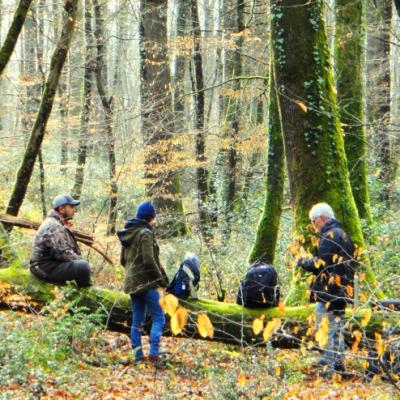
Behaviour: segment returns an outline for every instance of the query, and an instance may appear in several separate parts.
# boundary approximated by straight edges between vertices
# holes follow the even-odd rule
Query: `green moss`
[[[343,223],[345,229],[351,236],[356,244],[364,247],[364,240],[359,218],[351,187],[343,137],[338,116],[331,58],[329,54],[323,16],[323,0],[318,0],[305,4],[300,0],[284,0],[279,2],[274,0],[272,10],[272,37],[274,49],[276,79],[278,88],[289,180],[295,221],[295,231],[307,237],[310,233],[308,227],[310,223],[308,213],[313,204],[320,202],[327,202],[332,206],[338,219]],[[305,302],[304,289],[299,293],[300,284],[292,287],[296,294],[290,293],[289,300],[302,298]],[[369,283],[375,284],[374,274],[367,265]]]
[[[371,223],[370,204],[367,177],[366,146],[366,140],[364,106],[364,94],[365,90],[363,77],[365,66],[365,0],[338,0],[335,2],[336,20],[335,47],[335,62],[337,89],[337,94],[340,116],[345,136],[345,147],[352,191],[360,217]]]

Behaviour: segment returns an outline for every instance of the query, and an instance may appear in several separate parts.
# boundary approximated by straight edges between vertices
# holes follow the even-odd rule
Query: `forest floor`
[[[164,369],[157,369],[148,363],[135,364],[130,361],[132,354],[127,336],[98,329],[85,336],[85,330],[75,322],[71,325],[66,320],[9,311],[1,311],[0,316],[0,399],[108,399],[272,399],[400,399],[399,395],[394,386],[378,378],[368,383],[363,382],[362,367],[353,359],[347,360],[347,369],[355,373],[352,378],[344,380],[336,379],[329,381],[318,378],[316,368],[312,366],[316,361],[317,354],[310,351],[273,349],[256,347],[243,348],[208,341],[177,338],[163,338],[163,349],[169,359]],[[66,348],[64,338],[70,337]],[[148,338],[144,338],[145,350]]]

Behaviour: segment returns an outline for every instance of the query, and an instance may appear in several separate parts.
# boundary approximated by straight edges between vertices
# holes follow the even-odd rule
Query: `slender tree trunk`
[[[118,191],[116,169],[115,144],[115,140],[112,123],[113,119],[112,100],[113,100],[112,96],[108,97],[107,92],[107,70],[105,57],[104,36],[103,17],[101,11],[101,6],[97,0],[93,0],[95,20],[95,32],[97,52],[96,63],[96,80],[97,88],[105,114],[105,126],[109,166],[110,192],[110,202],[109,215],[107,229],[107,234],[111,235],[115,233],[116,229],[116,226]]]
[[[92,79],[95,66],[92,49],[93,45],[92,34],[92,24],[91,20],[92,16],[91,9],[91,0],[85,0],[85,21],[84,25],[85,35],[85,66],[83,80],[82,107],[80,125],[80,134],[77,161],[74,184],[72,191],[74,198],[80,198],[82,191],[84,180],[84,174],[88,148],[89,132],[89,125],[92,96]]]
[[[169,63],[167,51],[167,0],[142,0],[140,14],[141,18],[140,29],[141,77],[142,128],[145,145],[145,177],[147,182],[146,189],[147,195],[152,199],[160,213],[159,224],[162,234],[167,236],[186,234],[186,229],[181,192],[179,170],[171,161],[174,154],[177,150],[173,143],[173,137],[171,133],[174,129],[174,121],[170,94],[171,80],[169,69]]]
[[[37,13],[36,42],[37,73],[38,77],[40,76],[40,83],[38,87],[38,91],[37,98],[41,97],[45,84],[45,78],[43,62],[44,44],[44,14],[45,0],[40,0],[37,9]],[[46,188],[44,163],[43,158],[42,150],[40,147],[38,155],[39,166],[40,186],[40,192],[43,220],[47,215]]]
[[[194,42],[193,57],[194,75],[193,73],[194,89],[195,119],[194,127],[196,134],[196,159],[197,163],[196,172],[197,188],[198,206],[201,229],[204,237],[208,241],[211,237],[210,227],[209,206],[208,179],[208,170],[206,165],[207,161],[205,153],[205,99],[204,88],[203,65],[203,60],[201,48],[201,32],[197,0],[191,0],[191,7],[192,33]]]
[[[6,38],[0,50],[0,76],[1,76],[12,54],[14,49],[25,20],[27,14],[30,6],[33,0],[20,0],[16,9],[12,23],[10,27]]]
[[[66,12],[65,16],[63,29],[55,50],[51,58],[49,74],[46,81],[38,114],[35,121],[22,162],[18,170],[16,180],[6,211],[10,215],[17,215],[24,199],[33,170],[36,159],[42,143],[47,123],[50,116],[59,79],[69,48],[73,33],[77,11],[77,0],[66,0],[65,7]]]
[[[382,190],[379,197],[389,205],[393,188],[395,166],[396,162],[392,153],[392,141],[390,132],[392,115],[391,104],[392,93],[391,92],[391,68],[390,61],[392,34],[392,24],[393,4],[392,0],[382,0],[376,3],[376,9],[371,10],[370,15],[374,14],[374,19],[370,21],[372,26],[373,22],[377,22],[374,33],[369,35],[367,43],[368,55],[369,63],[367,72],[368,89],[368,119],[373,128],[373,145],[376,151],[378,161],[377,166],[380,170],[379,178],[382,183]]]
[[[276,83],[274,77],[273,68],[271,68],[270,77],[269,113],[268,146],[268,165],[266,195],[264,209],[257,230],[255,242],[251,251],[249,259],[250,263],[258,260],[262,260],[273,265],[276,245],[277,240],[282,209],[284,190],[284,177],[285,179],[284,167],[285,163],[281,115],[277,98],[276,89]]]
[[[366,143],[364,98],[365,86],[364,82],[365,66],[365,10],[366,4],[365,0],[336,0],[335,4],[336,22],[335,47],[335,59],[337,94],[340,119],[342,124],[345,137],[344,141],[352,191],[360,218],[371,223],[371,216],[369,198],[366,151]]]
[[[343,138],[339,123],[332,69],[323,19],[323,0],[317,0],[306,4],[301,0],[272,0],[272,35],[278,99],[282,117],[282,125],[288,173],[296,230],[307,234],[306,228],[309,224],[308,213],[313,204],[323,201],[329,203],[333,208],[338,219],[344,224],[344,228],[358,245],[363,246],[364,242],[357,210],[351,189],[345,154]],[[304,293],[295,286],[287,299],[288,304],[304,299]],[[371,283],[375,283],[375,276],[367,266],[367,280]]]
[[[241,81],[237,79],[233,81],[229,88],[232,90],[233,94],[228,100],[226,108],[226,123],[229,130],[227,135],[230,139],[230,145],[227,154],[227,167],[225,196],[225,209],[224,211],[225,217],[224,235],[229,238],[235,205],[237,188],[238,172],[238,158],[237,145],[239,140],[241,119],[241,103],[240,99],[241,85]],[[236,0],[235,4],[236,18],[234,32],[237,36],[235,42],[235,49],[233,50],[231,64],[231,69],[229,78],[234,78],[242,75],[243,67],[243,47],[244,39],[243,32],[245,28],[245,16],[244,12],[245,4],[244,0]]]

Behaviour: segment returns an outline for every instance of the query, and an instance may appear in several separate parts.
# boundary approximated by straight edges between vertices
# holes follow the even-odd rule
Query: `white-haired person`
[[[299,259],[296,265],[313,274],[314,278],[311,284],[310,301],[317,304],[315,310],[318,328],[324,319],[328,326],[328,343],[323,349],[318,364],[321,369],[319,375],[329,378],[335,373],[341,374],[345,373],[344,362],[344,355],[345,345],[343,332],[344,328],[344,311],[353,294],[355,264],[354,255],[355,248],[350,237],[344,230],[340,222],[335,219],[335,215],[331,206],[325,203],[318,203],[313,206],[308,214],[315,231],[319,237],[319,241],[314,258],[304,259]]]

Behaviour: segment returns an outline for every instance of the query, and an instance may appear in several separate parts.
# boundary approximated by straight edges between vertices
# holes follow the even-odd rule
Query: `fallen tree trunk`
[[[0,214],[0,222],[6,224],[28,229],[38,230],[41,224],[24,218],[18,217],[13,216],[8,214]],[[76,240],[90,247],[97,252],[109,263],[113,265],[112,261],[102,250],[97,247],[95,242],[93,236],[90,235],[81,231],[76,230],[72,229],[72,232]]]
[[[252,330],[253,320],[257,317],[264,316],[265,322],[279,317],[281,321],[281,327],[272,340],[272,345],[276,347],[289,348],[298,347],[302,342],[307,344],[313,339],[312,335],[305,334],[314,323],[310,318],[314,310],[313,306],[288,307],[284,310],[277,308],[254,310],[247,309],[235,304],[224,303],[211,300],[201,299],[199,300],[182,301],[181,305],[189,310],[189,317],[182,336],[196,338],[200,337],[196,325],[197,316],[201,313],[206,313],[212,322],[214,329],[214,335],[212,340],[243,345],[255,345],[263,342],[262,334],[256,336]],[[0,305],[28,309],[32,308],[36,310],[49,303],[54,299],[56,286],[39,280],[32,275],[28,270],[18,267],[11,267],[0,270]],[[66,291],[67,295],[79,305],[87,308],[89,313],[102,310],[106,328],[115,331],[129,333],[131,309],[129,296],[121,292],[117,291],[94,287],[89,289]],[[379,331],[383,322],[395,325],[399,319],[399,312],[382,308],[373,312],[365,329],[367,334]],[[346,310],[346,316],[355,330],[360,328],[360,322],[365,316],[369,308],[353,313],[353,310]],[[18,296],[7,294],[3,289],[5,284],[10,286]],[[168,330],[165,334],[172,334]]]

